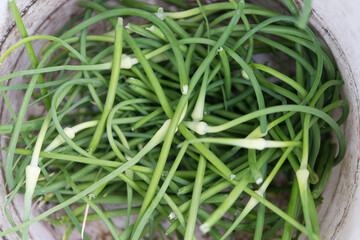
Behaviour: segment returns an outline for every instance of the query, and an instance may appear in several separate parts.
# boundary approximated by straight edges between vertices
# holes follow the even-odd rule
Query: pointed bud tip
[[[181,90],[183,95],[186,95],[188,92],[188,85],[186,84],[184,85],[183,86]]]
[[[123,25],[123,18],[121,17],[119,17],[117,21],[118,26],[119,25]]]
[[[209,232],[210,228],[208,223],[203,223],[205,224],[202,224],[199,228],[202,233],[205,234],[208,232]]]
[[[263,182],[263,178],[259,178],[256,180],[256,184],[259,185]]]

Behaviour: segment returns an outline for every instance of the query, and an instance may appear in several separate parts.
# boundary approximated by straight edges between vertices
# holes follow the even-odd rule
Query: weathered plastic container
[[[342,96],[347,99],[350,105],[350,114],[343,128],[347,144],[347,152],[344,160],[334,169],[324,194],[324,202],[319,209],[321,236],[327,240],[353,240],[360,239],[360,190],[359,181],[360,159],[360,38],[360,2],[356,0],[313,0],[313,9],[310,24],[317,34],[326,42],[335,58],[345,82],[343,87]],[[80,10],[76,5],[77,0],[59,0],[55,1],[33,0],[16,0],[29,34],[53,34],[61,28],[63,23],[67,22],[73,16]],[[9,9],[6,0],[0,0],[0,54],[20,39]],[[22,69],[29,64],[26,53],[23,49],[19,49],[11,54],[0,68],[0,76]],[[30,239],[44,240],[59,239],[58,232],[45,223],[35,223],[30,229]],[[17,196],[9,207],[17,223],[21,223],[23,208],[23,196]],[[97,228],[87,227],[87,231],[96,239],[106,239],[106,230],[97,224]],[[3,206],[5,182],[4,170],[0,167],[0,206]],[[0,122],[2,123],[9,119],[9,114],[1,97],[0,99]],[[281,9],[281,0],[255,0],[270,7]],[[10,227],[2,210],[0,210],[0,231]],[[21,97],[17,96],[16,94],[9,93],[10,100],[16,109],[21,103]],[[40,41],[33,45],[35,50],[39,50],[44,43]],[[1,162],[6,162],[4,151],[1,155]],[[17,235],[11,234],[8,239],[17,239]],[[294,0],[298,6],[302,5],[302,0]],[[38,214],[42,209],[35,209],[32,214]],[[4,146],[4,139],[0,139],[0,146]],[[20,81],[18,78],[10,81]]]

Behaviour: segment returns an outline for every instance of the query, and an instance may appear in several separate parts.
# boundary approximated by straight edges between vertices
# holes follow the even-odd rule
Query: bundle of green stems
[[[123,0],[121,5],[115,5],[105,0],[78,2],[84,11],[63,27],[55,36],[41,35],[28,36],[15,2],[10,0],[9,4],[22,39],[7,50],[0,58],[0,63],[17,48],[25,47],[31,63],[29,68],[0,77],[0,83],[16,77],[23,77],[23,84],[0,86],[2,95],[11,119],[0,126],[0,133],[9,137],[8,146],[2,148],[7,153],[4,167],[9,191],[4,208],[5,214],[12,227],[0,233],[0,238],[15,232],[20,238],[27,239],[29,229],[34,222],[44,220],[56,226],[65,225],[64,239],[68,239],[74,231],[79,231],[84,239],[90,239],[85,228],[87,221],[103,221],[114,239],[196,239],[194,232],[200,231],[212,239],[239,239],[239,234],[245,234],[255,239],[296,239],[303,233],[310,239],[321,239],[316,207],[322,202],[321,196],[333,167],[341,161],[345,152],[345,142],[340,127],[349,112],[347,102],[340,98],[340,89],[343,82],[330,52],[306,24],[310,4],[305,6],[304,14],[299,14],[291,1],[284,1],[293,16],[285,16],[242,0],[192,6],[188,2],[170,1],[183,10],[176,12],[152,4],[130,0]],[[24,194],[24,220],[16,225],[8,207],[16,194]],[[14,110],[6,94],[16,91],[25,92],[20,109]],[[50,208],[37,216],[29,217],[32,201],[52,204]],[[45,115],[28,118],[33,105],[43,106]],[[42,39],[48,42],[37,55],[32,48],[32,43]],[[123,216],[125,230],[120,232],[112,218]],[[341,116],[334,120],[331,115],[336,108]],[[61,210],[63,215],[55,217],[51,214]],[[274,199],[282,199],[282,204],[274,203]],[[107,205],[116,206],[108,210]]]

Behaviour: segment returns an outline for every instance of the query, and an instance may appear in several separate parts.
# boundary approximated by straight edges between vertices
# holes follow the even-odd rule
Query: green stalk
[[[20,35],[23,39],[28,37],[28,34],[24,24],[21,17],[20,13],[14,0],[10,0],[8,1],[10,9],[13,15],[14,19],[19,31]],[[29,57],[30,62],[33,68],[36,68],[38,64],[37,58],[31,43],[27,42],[26,44],[25,42],[25,48]],[[45,97],[44,102],[45,104],[47,109],[51,108],[50,107],[50,99]],[[42,95],[46,95],[48,93],[47,92],[46,88],[41,88],[40,90]],[[40,83],[44,83],[44,80],[42,75],[40,73],[38,80]]]
[[[165,192],[170,183],[171,180],[174,175],[176,170],[180,163],[183,157],[188,146],[184,145],[180,150],[162,186],[158,192],[158,193],[149,206],[144,214],[142,218],[139,222],[137,226],[137,229],[135,229],[131,239],[139,239],[139,236],[147,221],[154,210],[157,204],[159,204],[159,203]]]
[[[195,227],[197,216],[197,212],[199,208],[200,204],[200,197],[202,190],[202,183],[204,178],[206,166],[206,159],[202,156],[200,156],[200,157],[197,170],[197,174],[195,179],[194,186],[189,213],[184,239],[187,240],[191,240],[194,234]]]
[[[122,49],[123,33],[123,22],[122,18],[119,18],[116,25],[115,30],[115,41],[114,56],[112,66],[111,76],[106,99],[103,111],[100,119],[92,139],[89,145],[89,152],[94,153],[100,141],[100,138],[104,131],[107,118],[115,99],[115,93],[119,79],[121,62]]]
[[[229,62],[226,53],[223,49],[222,46],[219,50],[219,54],[220,56],[223,69],[224,73],[224,78],[225,94],[227,99],[229,100],[231,97],[231,72]]]

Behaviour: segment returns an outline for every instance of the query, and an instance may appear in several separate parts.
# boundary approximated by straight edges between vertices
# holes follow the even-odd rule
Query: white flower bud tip
[[[26,168],[25,172],[26,174],[26,192],[32,196],[35,189],[38,178],[41,170],[38,166],[34,165],[28,165]]]
[[[177,218],[174,212],[171,212],[169,216],[169,219],[176,219]]]
[[[131,62],[133,66],[134,65],[138,63],[138,62],[137,58],[131,58]]]
[[[263,182],[263,178],[260,178],[256,179],[256,184],[259,185]]]
[[[52,142],[46,147],[44,151],[46,152],[50,152],[65,142],[62,136],[60,134],[55,138],[54,138]],[[74,125],[74,127],[66,127],[64,130],[65,134],[71,139],[73,139],[75,136],[76,131],[77,133],[77,129]],[[35,159],[34,161],[31,162],[35,162]]]
[[[121,59],[121,68],[123,69],[127,69],[132,67],[131,59],[128,55],[124,54],[122,54]]]
[[[199,228],[202,233],[205,234],[210,231],[210,227],[208,223],[204,223],[206,224],[202,224]]]
[[[166,16],[166,14],[161,6],[160,8],[159,6],[158,12],[154,13],[159,19],[164,20],[165,20]]]
[[[121,59],[121,64],[120,68],[123,69],[130,69],[134,64],[134,59],[129,56],[126,54],[122,54]]]
[[[232,142],[235,146],[244,147],[249,149],[253,149],[262,150],[266,147],[266,140],[263,138],[259,138],[255,139],[236,139],[233,141]]]
[[[206,134],[207,132],[208,126],[206,122],[200,121],[202,122],[198,122],[192,121],[194,122],[187,122],[186,125],[188,128],[196,132],[197,134],[202,135]]]
[[[148,27],[146,27],[146,30],[153,31],[154,31],[155,27],[153,24],[152,26]]]
[[[181,90],[183,95],[186,95],[188,92],[188,85],[186,84],[182,86],[182,90]]]
[[[249,77],[247,73],[243,70],[242,71],[242,75],[244,79],[249,80]]]

